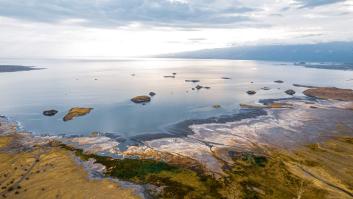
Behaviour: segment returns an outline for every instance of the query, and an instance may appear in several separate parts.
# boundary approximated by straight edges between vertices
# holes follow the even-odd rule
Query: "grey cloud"
[[[190,41],[201,41],[208,40],[206,38],[189,38]]]
[[[163,0],[88,0],[84,1],[80,0],[10,0],[0,0],[0,16],[15,18],[33,21],[46,22],[57,22],[70,19],[83,19],[86,25],[95,26],[118,26],[127,25],[134,22],[138,22],[150,25],[161,25],[183,27],[195,27],[226,25],[236,24],[240,22],[250,21],[252,19],[242,14],[254,11],[254,9],[242,5],[236,0],[227,0],[226,3],[220,3],[216,0],[196,0],[185,3],[179,1]]]
[[[299,38],[304,38],[315,37],[319,37],[324,35],[326,34],[321,33],[318,33],[314,34],[307,34],[296,37]]]
[[[341,2],[345,2],[347,0],[296,0],[296,1],[300,6],[300,8],[311,8],[321,6],[337,3]]]

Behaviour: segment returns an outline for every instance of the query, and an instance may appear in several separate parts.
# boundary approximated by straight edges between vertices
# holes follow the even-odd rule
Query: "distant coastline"
[[[283,45],[256,45],[238,46],[222,48],[208,49],[194,51],[184,52],[165,54],[156,56],[162,58],[186,58],[209,59],[219,59],[242,60],[274,61],[293,62],[305,62],[328,63],[350,63],[352,66],[353,60],[353,42],[327,42],[329,43],[305,44],[299,44],[295,45],[291,44]]]
[[[32,66],[13,65],[0,65],[0,73],[11,72],[27,71],[36,70],[41,70],[46,68],[39,68]]]

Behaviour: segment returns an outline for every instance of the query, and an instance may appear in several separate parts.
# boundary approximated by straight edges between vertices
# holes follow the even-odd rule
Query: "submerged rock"
[[[266,87],[264,87],[260,89],[264,90],[270,90],[272,88]]]
[[[212,106],[212,107],[216,109],[221,108],[221,105],[217,104]]]
[[[156,95],[156,93],[155,92],[151,92],[148,94],[152,97]]]
[[[198,90],[202,89],[203,87],[204,86],[197,85],[195,88]]]
[[[267,107],[262,105],[258,105],[244,104],[241,103],[240,106],[242,108],[257,109],[267,108]]]
[[[43,115],[48,116],[53,116],[57,114],[59,112],[56,110],[45,110],[47,111],[43,111]]]
[[[248,96],[249,95],[253,95],[256,94],[256,91],[251,90],[247,91]]]
[[[71,108],[68,113],[64,116],[63,121],[68,121],[74,119],[76,117],[83,116],[91,112],[92,109],[93,111],[93,108],[89,108],[73,107],[75,108]]]
[[[286,103],[282,103],[274,102],[276,103],[272,103],[264,105],[259,105],[253,104],[255,105],[247,104],[240,104],[241,109],[242,108],[259,109],[267,108],[271,109],[286,108],[292,108],[294,107],[290,104]]]
[[[199,80],[185,80],[185,82],[189,82],[196,83],[201,81]]]
[[[306,85],[300,84],[293,84],[293,86],[298,87],[311,88],[318,88],[320,87]]]
[[[284,92],[289,95],[293,95],[297,92],[293,91],[295,90],[289,89]]]
[[[198,90],[203,89],[211,89],[211,87],[207,86],[196,85],[198,86],[194,87]]]
[[[286,103],[275,102],[273,103],[269,104],[268,103],[267,108],[277,109],[275,108],[293,108],[293,105],[291,104]]]
[[[324,99],[329,99],[347,101],[352,101],[353,99],[353,90],[351,89],[343,89],[332,87],[322,87],[320,88],[314,88],[308,89],[303,92],[306,96],[319,98]]]
[[[144,103],[149,102],[151,101],[151,97],[144,95],[140,96],[137,96],[131,99],[132,102],[137,103]]]
[[[284,83],[284,81],[280,80],[277,80],[273,82],[277,83]]]

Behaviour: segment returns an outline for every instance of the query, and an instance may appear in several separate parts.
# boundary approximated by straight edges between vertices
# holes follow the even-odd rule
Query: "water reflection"
[[[48,68],[45,70],[10,73],[0,73],[1,96],[0,101],[0,113],[9,116],[13,119],[20,121],[25,128],[40,134],[44,133],[55,134],[85,134],[94,131],[117,133],[127,137],[148,133],[160,133],[162,127],[168,124],[187,119],[198,118],[205,118],[216,115],[236,113],[239,108],[239,103],[253,103],[259,99],[268,98],[287,97],[284,91],[293,87],[292,83],[306,84],[320,86],[333,86],[345,88],[353,88],[353,81],[346,81],[353,77],[353,71],[344,71],[307,68],[286,63],[285,65],[276,63],[247,61],[207,60],[153,59],[129,59],[125,60],[1,60],[1,64],[15,64],[32,65]],[[64,123],[61,119],[69,109],[76,106],[95,108],[90,114]],[[134,96],[148,93],[151,91],[155,92],[152,102],[144,106],[133,104],[129,99]],[[48,109],[56,109],[60,111],[55,117],[46,117],[42,115],[42,111]],[[211,87],[211,89],[191,90],[198,84]],[[255,90],[258,94],[251,96],[246,94],[246,90]],[[198,79],[200,83],[185,82],[186,79]],[[176,78],[164,78],[165,75],[170,75],[177,72]],[[277,84],[272,81],[280,79],[286,82],[282,84]],[[301,95],[302,88],[295,88],[297,95]],[[264,86],[272,88],[268,91],[260,90]],[[216,104],[222,105],[219,109],[211,108]],[[222,79],[222,77],[229,77],[232,79]]]

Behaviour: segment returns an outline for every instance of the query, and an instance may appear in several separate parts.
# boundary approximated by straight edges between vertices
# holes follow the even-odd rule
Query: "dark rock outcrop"
[[[277,80],[273,82],[277,83],[284,83],[284,81],[280,80]]]
[[[197,85],[195,88],[198,90],[202,89],[203,87],[204,86]]]
[[[200,80],[185,80],[185,82],[189,82],[196,83],[200,82]]]
[[[251,90],[247,91],[248,96],[249,95],[253,95],[256,94],[256,91]]]
[[[272,88],[266,87],[264,87],[260,89],[264,90],[270,90]]]
[[[47,111],[43,111],[43,115],[48,116],[53,116],[57,114],[59,112],[56,110],[45,110]]]
[[[295,90],[289,89],[284,92],[289,95],[293,95],[297,92],[293,91]]]

